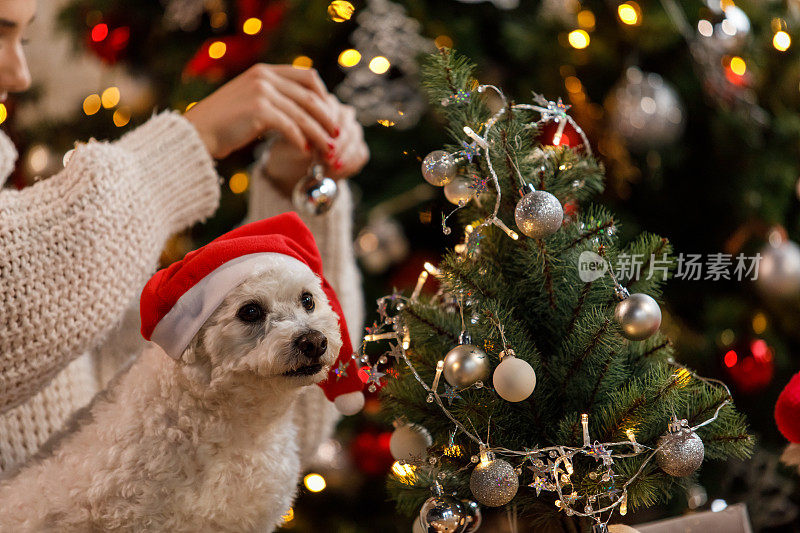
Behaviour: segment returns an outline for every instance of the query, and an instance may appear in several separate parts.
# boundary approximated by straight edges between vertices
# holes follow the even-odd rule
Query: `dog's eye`
[[[251,323],[259,321],[264,318],[264,311],[262,307],[255,303],[248,303],[240,308],[237,313],[237,317],[242,321]]]
[[[309,312],[313,311],[315,307],[315,303],[313,297],[310,293],[306,292],[301,295],[301,304],[305,310]]]

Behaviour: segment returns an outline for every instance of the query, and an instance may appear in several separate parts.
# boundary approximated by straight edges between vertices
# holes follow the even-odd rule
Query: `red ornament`
[[[789,441],[795,443],[800,443],[800,373],[795,374],[780,394],[775,407],[775,418],[777,427],[783,436]]]
[[[738,390],[744,393],[754,393],[760,391],[770,384],[774,373],[774,352],[763,339],[753,339],[747,342],[741,343],[726,352],[723,357],[723,363],[731,379]]]
[[[554,141],[561,123],[554,120],[550,120],[539,126],[537,140],[540,144],[550,146],[563,146],[575,148],[583,145],[583,141],[581,136],[573,125],[569,121],[565,125],[561,137],[558,143]]]
[[[370,475],[381,476],[387,474],[394,461],[389,444],[391,437],[391,432],[379,432],[367,430],[356,436],[352,442],[350,447],[350,451],[353,462],[363,473]]]

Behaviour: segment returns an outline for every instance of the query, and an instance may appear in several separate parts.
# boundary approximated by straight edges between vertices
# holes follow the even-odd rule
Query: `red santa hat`
[[[342,341],[342,347],[326,379],[318,385],[343,414],[353,414],[363,407],[363,384],[358,375],[358,369],[352,357],[353,351],[342,309],[334,290],[323,276],[321,258],[312,234],[296,213],[287,213],[242,226],[187,254],[183,259],[156,273],[148,282],[142,292],[140,306],[142,336],[160,346],[170,357],[177,360],[202,326],[222,302],[230,291],[242,282],[270,258],[277,254],[287,258],[301,268],[308,267],[319,277],[332,309],[338,315]]]

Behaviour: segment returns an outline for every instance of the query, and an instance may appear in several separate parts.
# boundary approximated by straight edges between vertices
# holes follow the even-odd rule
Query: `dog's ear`
[[[211,377],[211,363],[204,346],[202,338],[202,329],[193,339],[181,356],[179,362],[182,374],[189,380],[194,383],[204,386],[210,385]]]

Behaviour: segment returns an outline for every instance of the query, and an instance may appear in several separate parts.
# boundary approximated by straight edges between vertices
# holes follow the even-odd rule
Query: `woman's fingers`
[[[272,85],[267,83],[262,89],[265,93],[271,104],[293,120],[297,126],[302,132],[309,144],[306,148],[315,147],[323,154],[327,153],[333,149],[332,139],[317,121],[307,112],[291,99],[284,95]]]
[[[316,93],[320,98],[326,98],[328,94],[326,86],[315,69],[301,69],[288,65],[269,65],[268,67],[271,72],[300,84]]]
[[[308,152],[307,147],[308,141],[302,130],[295,122],[292,117],[271,103],[266,101],[261,112],[263,112],[265,119],[267,125],[265,129],[273,129],[281,133],[286,140],[302,152]]]
[[[276,75],[272,75],[270,81],[277,90],[285,96],[293,101],[301,107],[319,123],[326,131],[329,136],[336,137],[339,131],[334,115],[334,110],[331,109],[327,99],[320,98],[318,94],[289,79]]]

